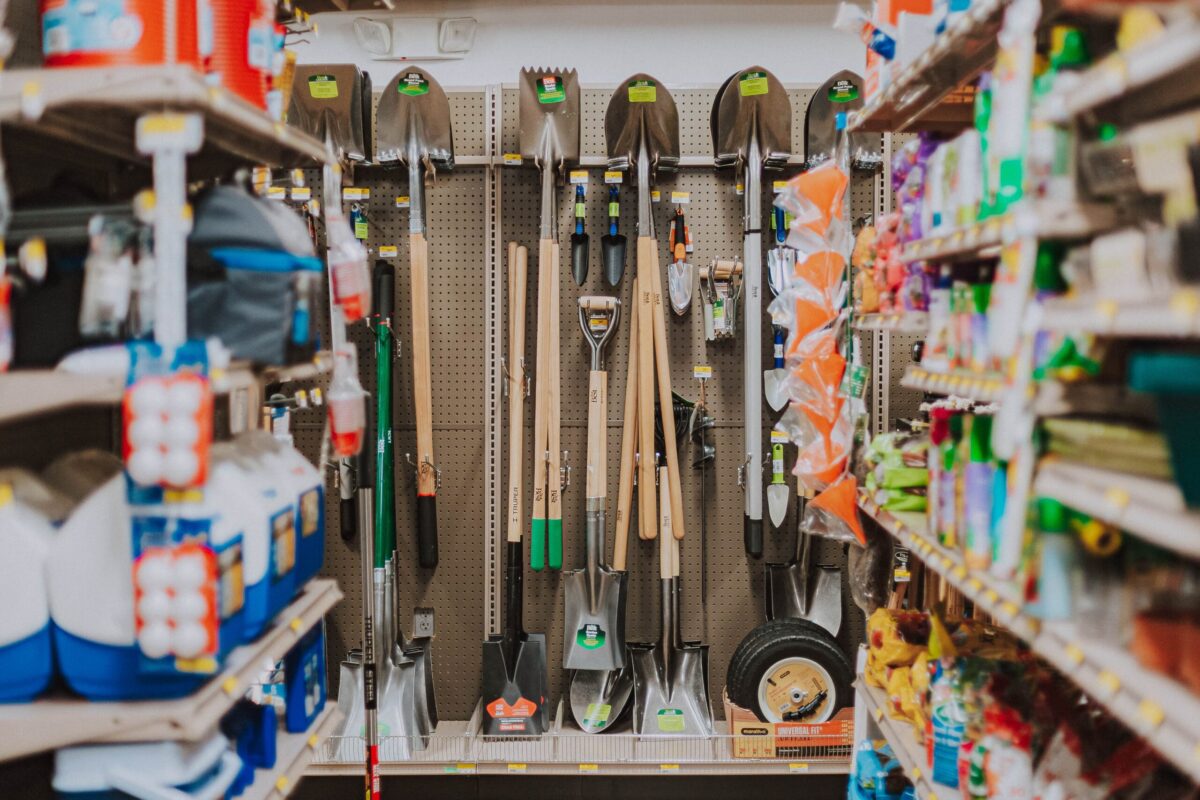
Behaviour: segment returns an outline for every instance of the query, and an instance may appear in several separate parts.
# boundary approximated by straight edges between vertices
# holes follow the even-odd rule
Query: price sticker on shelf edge
[[[655,189],[651,191],[651,200],[653,203],[657,203],[661,201],[661,190]]]
[[[509,763],[507,766],[508,773],[513,774],[525,774],[527,771],[527,764],[523,763]]]
[[[273,200],[282,201],[286,199],[287,195],[286,189],[283,187],[268,187],[267,192],[267,198]]]
[[[672,191],[670,197],[672,204],[677,205],[690,204],[690,192],[680,191]]]
[[[809,770],[809,765],[805,762],[793,762],[788,765],[789,772],[795,774],[807,773]]]
[[[1148,699],[1144,699],[1139,703],[1138,710],[1139,715],[1153,727],[1156,728],[1161,725],[1164,719],[1165,715],[1162,707],[1156,703]]]
[[[502,163],[506,166],[519,166],[523,164],[523,158],[521,154],[517,153],[505,153],[502,157]]]
[[[623,180],[623,173],[619,171],[604,171],[604,184],[621,184]]]
[[[384,258],[396,258],[398,255],[398,247],[394,245],[380,245],[378,253],[379,257]]]
[[[1106,690],[1113,694],[1119,691],[1121,687],[1120,679],[1114,674],[1107,670],[1103,670],[1098,675],[1097,680]]]
[[[1067,645],[1065,649],[1067,658],[1076,666],[1083,662],[1085,656],[1083,652],[1077,645],[1072,643]]]
[[[579,773],[584,774],[596,774],[599,770],[598,764],[592,763],[580,763],[578,766]]]
[[[693,368],[693,378],[700,380],[706,380],[711,379],[713,372],[712,367],[707,365],[695,365]]]
[[[342,199],[346,201],[368,200],[370,196],[370,192],[369,188],[363,187],[344,187],[342,191]]]
[[[677,764],[664,763],[660,765],[660,772],[666,774],[677,774],[679,771],[679,765]]]
[[[911,576],[910,561],[911,555],[908,549],[901,547],[895,547],[893,554],[893,581],[896,583],[905,583],[911,581]]]
[[[452,765],[451,771],[455,774],[468,775],[476,774],[476,764],[472,763],[459,763]]]

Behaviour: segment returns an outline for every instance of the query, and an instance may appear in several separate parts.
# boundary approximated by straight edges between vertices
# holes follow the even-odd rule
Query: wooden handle
[[[436,480],[432,425],[432,396],[430,350],[429,305],[428,243],[423,234],[410,234],[412,341],[418,485],[418,496],[432,496],[436,494]]]
[[[551,349],[549,354],[550,360],[551,381],[548,387],[549,417],[547,446],[550,453],[547,478],[549,482],[547,524],[548,554],[548,566],[552,569],[561,569],[563,560],[562,524],[561,451],[561,415],[560,394],[561,372],[560,341],[561,332],[560,317],[560,281],[561,265],[559,244],[554,242],[552,248],[550,305],[549,318]]]
[[[523,462],[524,372],[522,366],[524,352],[527,267],[527,249],[510,242],[509,251],[509,336],[508,359],[509,427],[509,492],[507,510],[507,542],[520,542],[522,536]]]
[[[657,372],[659,399],[669,479],[673,521],[672,530],[676,539],[684,539],[685,525],[683,514],[679,456],[677,446],[671,378],[666,337],[665,317],[657,246],[651,252],[652,265],[653,295],[652,299],[655,364]]]
[[[624,420],[622,433],[614,550],[612,568],[621,572],[625,569],[629,530],[631,520],[634,472],[634,454],[636,450],[637,424],[637,381],[638,351],[637,347],[638,327],[638,282],[636,277],[633,282],[633,295],[636,301],[631,304],[629,360],[624,405],[622,411]]]
[[[607,414],[607,373],[603,371],[590,371],[589,376],[589,395],[586,490],[588,499],[605,499],[607,486],[606,432]]]
[[[537,348],[534,379],[536,386],[534,409],[533,473],[530,558],[534,569],[544,569],[545,526],[546,522],[547,465],[546,454],[548,439],[548,400],[546,390],[549,384],[548,332],[550,291],[549,286],[549,274],[558,268],[553,262],[553,241],[546,239],[539,241],[538,274],[538,295]]]
[[[639,460],[639,483],[642,488],[639,492],[639,534],[642,539],[653,539],[657,534],[655,522],[658,518],[654,488],[655,463],[654,411],[654,356],[653,311],[652,304],[654,277],[651,273],[656,270],[656,241],[648,237],[639,237],[637,246],[638,256],[638,384],[637,388]]]
[[[667,467],[663,467],[658,470],[659,476],[660,505],[661,517],[661,538],[659,543],[660,565],[660,578],[667,579],[673,577],[674,563],[673,551],[675,547],[675,539],[673,535],[673,524],[671,508],[670,485]]]

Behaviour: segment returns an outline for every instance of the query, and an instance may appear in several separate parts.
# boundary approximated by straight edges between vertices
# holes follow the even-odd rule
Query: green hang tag
[[[724,319],[724,302],[723,298],[715,298],[713,305],[713,310],[712,314],[714,321],[720,321]]]
[[[742,74],[739,78],[739,94],[743,97],[759,96],[768,94],[769,89],[768,80],[766,73],[761,71],[750,71]]]
[[[578,645],[588,650],[596,650],[603,646],[606,640],[606,633],[598,624],[586,624],[577,631],[576,642]]]
[[[657,713],[657,725],[660,732],[669,733],[678,733],[685,731],[685,718],[682,710],[674,708],[662,708]]]
[[[830,88],[828,94],[828,98],[831,102],[840,103],[845,103],[858,99],[859,95],[859,88],[854,82],[847,79],[842,79],[835,82]]]
[[[318,74],[308,77],[308,90],[312,98],[321,100],[334,99],[338,98],[338,87],[336,79],[331,75]]]
[[[537,95],[539,104],[555,104],[564,102],[566,98],[562,76],[556,75],[545,75],[540,78],[537,83]]]
[[[861,398],[865,395],[865,391],[869,372],[866,367],[862,365],[852,365],[845,373],[840,391],[846,396],[856,398]]]
[[[656,102],[656,85],[654,81],[648,80],[631,81],[628,85],[628,99],[630,103],[652,103]]]
[[[585,218],[585,204],[581,202],[575,204],[575,218]]]
[[[612,706],[608,704],[592,703],[587,706],[583,722],[585,725],[600,728],[605,727],[609,720],[612,710]]]
[[[618,217],[620,212],[619,211],[619,202],[610,202],[608,205],[608,217]]]
[[[421,96],[429,93],[429,82],[422,74],[415,72],[411,72],[402,77],[398,82],[397,91],[402,94],[409,96]]]
[[[354,227],[354,234],[357,239],[364,240],[368,238],[368,222],[364,219],[355,220]]]

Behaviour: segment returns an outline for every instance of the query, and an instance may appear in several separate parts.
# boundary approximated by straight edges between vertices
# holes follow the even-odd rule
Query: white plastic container
[[[81,746],[62,749],[56,752],[52,787],[60,798],[77,800],[163,800],[167,798],[187,798],[191,800],[222,800],[242,769],[242,761],[230,748],[229,742],[218,733],[200,742],[161,742]]]
[[[5,610],[0,616],[0,703],[24,702],[30,700],[47,687],[53,673],[52,638],[46,581],[45,564],[55,532],[46,517],[17,499],[10,484],[0,483],[0,580],[0,606]]]

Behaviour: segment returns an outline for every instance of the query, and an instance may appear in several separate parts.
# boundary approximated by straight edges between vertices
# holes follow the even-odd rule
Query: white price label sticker
[[[369,190],[359,187],[344,187],[342,191],[342,199],[345,201],[355,201],[369,199]]]
[[[693,376],[695,379],[704,380],[711,378],[713,371],[711,366],[703,365],[695,365],[693,368]]]
[[[378,255],[382,258],[394,258],[398,256],[398,247],[394,245],[381,245],[378,251]]]
[[[396,208],[409,208],[411,203],[410,197],[406,196],[396,196],[394,203]]]
[[[802,762],[793,762],[788,765],[789,773],[806,773],[809,771],[809,767],[808,763]]]
[[[660,202],[661,198],[661,191],[656,189],[651,191],[651,200],[654,204]]]
[[[589,176],[587,170],[575,170],[570,172],[569,179],[570,184],[575,185],[586,185],[589,180]]]
[[[505,166],[519,166],[523,164],[523,159],[521,154],[517,153],[505,153],[502,157],[502,161]]]
[[[771,430],[770,440],[773,444],[777,443],[786,444],[790,441],[786,433],[776,430]]]
[[[619,171],[604,171],[604,184],[621,184],[623,181],[623,173]]]
[[[287,195],[286,189],[283,187],[268,187],[267,192],[267,198],[273,200],[277,200],[281,201],[286,199]]]
[[[740,181],[735,186],[735,191],[738,196],[742,196],[744,193],[744,186]]]
[[[690,204],[690,192],[676,191],[671,191],[671,203],[677,205],[686,204]]]
[[[774,194],[778,194],[784,191],[787,187],[788,181],[784,180],[775,180],[772,185],[772,189]]]
[[[293,201],[304,202],[311,199],[312,193],[311,187],[293,187],[291,191],[291,198]]]

